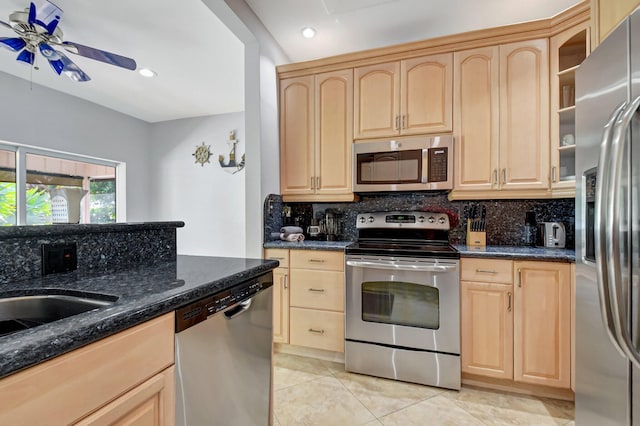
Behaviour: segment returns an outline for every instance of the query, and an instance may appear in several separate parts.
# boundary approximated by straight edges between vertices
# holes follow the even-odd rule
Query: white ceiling
[[[159,75],[152,79],[141,77],[138,73],[71,54],[66,54],[91,77],[92,81],[79,83],[56,74],[38,52],[39,70],[32,70],[28,65],[15,61],[16,54],[7,49],[0,48],[0,70],[51,88],[79,97],[149,122],[156,122],[182,118],[218,114],[244,110],[244,46],[200,0],[117,0],[97,1],[75,0],[53,0],[65,12],[59,24],[66,40],[109,51],[135,59],[139,67],[149,67]],[[0,5],[0,20],[8,23],[10,13],[27,7],[30,0],[1,0]],[[13,36],[12,30],[0,27],[0,36]]]
[[[250,6],[293,62],[303,61],[447,35],[550,17],[580,2],[579,0],[245,0]],[[318,30],[314,39],[303,39],[300,31],[306,25]]]
[[[112,0],[106,1],[54,0],[64,12],[60,25],[64,33],[64,39],[134,58],[140,67],[148,67],[158,72],[158,78],[146,79],[134,72],[74,55],[67,55],[93,78],[90,82],[76,83],[63,76],[57,76],[39,54],[39,71],[16,61],[14,52],[0,48],[0,70],[25,79],[96,103],[148,122],[156,122],[182,118],[219,114],[244,110],[244,46],[200,0]],[[325,57],[450,34],[549,17],[575,4],[577,0],[258,0],[245,0],[293,62]],[[0,5],[0,19],[7,22],[10,12],[24,9],[30,0],[1,0]],[[313,26],[319,34],[312,40],[301,38],[300,31],[303,26]],[[12,36],[12,31],[0,26],[0,36]]]

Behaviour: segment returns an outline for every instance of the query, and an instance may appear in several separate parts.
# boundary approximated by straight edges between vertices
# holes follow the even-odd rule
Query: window
[[[116,223],[116,185],[119,163],[70,154],[10,144],[3,150],[5,144],[0,144],[0,225],[14,225],[18,224],[37,225],[50,224],[54,222],[53,214],[59,213],[60,207],[55,198],[53,204],[51,196],[53,190],[72,189],[78,193],[85,193],[80,203],[80,223]],[[24,214],[19,214],[20,204],[24,202]]]

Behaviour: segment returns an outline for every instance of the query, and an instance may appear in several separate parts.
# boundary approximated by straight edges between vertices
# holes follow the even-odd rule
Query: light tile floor
[[[574,425],[574,404],[570,402],[465,388],[458,392],[345,372],[343,364],[280,353],[274,355],[274,426],[302,425],[341,426],[369,425],[373,426],[388,425],[565,425]]]

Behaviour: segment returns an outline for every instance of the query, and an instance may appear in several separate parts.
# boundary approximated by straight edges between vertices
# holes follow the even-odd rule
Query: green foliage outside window
[[[27,223],[36,224],[50,223],[51,219],[51,206],[49,194],[44,188],[36,186],[27,189],[26,197],[27,211]],[[12,182],[0,182],[0,225],[16,225],[16,184]]]

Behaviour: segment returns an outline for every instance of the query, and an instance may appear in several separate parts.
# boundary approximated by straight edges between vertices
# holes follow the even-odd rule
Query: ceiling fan
[[[136,70],[137,64],[133,59],[102,50],[86,46],[75,42],[63,41],[63,34],[61,29],[58,25],[63,14],[63,10],[47,0],[35,0],[23,11],[16,11],[10,14],[8,23],[0,20],[0,28],[6,27],[14,31],[19,37],[0,37],[0,45],[15,52],[19,52],[16,60],[34,66],[36,59],[36,51],[39,50],[42,56],[48,61],[52,68],[58,75],[64,74],[74,81],[82,82],[91,80],[89,76],[64,54],[62,50],[70,53],[131,70]],[[61,48],[56,50],[53,46]]]

